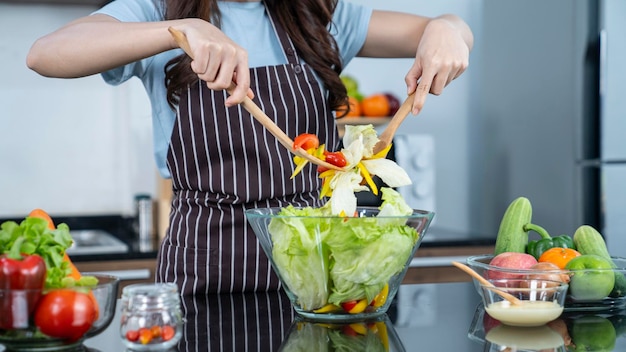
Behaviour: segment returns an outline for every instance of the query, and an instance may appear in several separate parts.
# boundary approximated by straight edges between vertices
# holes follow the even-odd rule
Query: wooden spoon
[[[343,169],[337,166],[324,161],[306,152],[303,148],[293,149],[293,140],[268,117],[253,100],[246,96],[241,104],[245,109],[273,135],[277,138],[278,141],[292,153],[305,159],[314,164],[330,169],[342,171]],[[193,59],[193,55],[186,37],[184,33],[169,26],[168,30],[182,50]],[[235,86],[233,82],[227,90],[231,95]]]
[[[373,149],[373,153],[376,154],[385,149],[392,141],[395,133],[403,121],[408,115],[411,112],[414,99],[415,91],[408,96],[398,109],[391,120],[388,124],[384,131],[379,135],[379,141],[375,145]]]
[[[510,294],[499,289],[494,285],[479,274],[475,271],[469,267],[459,262],[453,261],[452,264],[458,268],[462,270],[483,284],[489,287],[493,291],[514,305],[520,305],[523,303],[518,298]]]

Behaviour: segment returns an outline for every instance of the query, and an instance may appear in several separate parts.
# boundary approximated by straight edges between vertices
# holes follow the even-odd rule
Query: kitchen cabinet
[[[423,245],[417,251],[415,257],[406,273],[403,284],[440,283],[472,281],[468,275],[457,268],[451,265],[451,261],[465,262],[465,258],[475,255],[493,253],[494,249],[494,245],[477,245],[457,246],[435,245],[426,247]]]
[[[119,277],[121,279],[118,294],[121,295],[123,287],[133,284],[140,283],[153,283],[155,279],[156,262],[156,258],[144,258],[140,259],[134,259],[93,261],[83,262],[74,262],[78,270],[84,273],[94,273],[107,274]]]

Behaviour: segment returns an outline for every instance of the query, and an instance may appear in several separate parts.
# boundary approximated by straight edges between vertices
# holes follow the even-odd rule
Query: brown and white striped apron
[[[320,205],[319,195],[320,183],[315,166],[308,166],[297,177],[290,179],[294,166],[291,154],[245,110],[240,106],[225,108],[226,91],[210,91],[202,81],[189,86],[181,97],[168,153],[167,162],[173,181],[174,196],[168,232],[161,245],[157,260],[157,282],[176,282],[183,294],[259,291],[279,289],[280,284],[244,215],[244,210],[249,208],[294,205]],[[255,102],[292,138],[302,133],[315,133],[330,149],[338,144],[335,121],[311,68],[301,63],[293,45],[283,29],[269,15],[288,63],[283,65],[251,68],[251,87],[255,94]]]

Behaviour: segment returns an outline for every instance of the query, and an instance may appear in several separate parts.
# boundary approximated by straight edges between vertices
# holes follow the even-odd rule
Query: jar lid
[[[180,297],[178,293],[178,287],[172,283],[157,283],[153,284],[134,284],[124,287],[122,293],[122,298],[123,304],[130,309],[136,308],[145,309],[178,306],[180,305]]]

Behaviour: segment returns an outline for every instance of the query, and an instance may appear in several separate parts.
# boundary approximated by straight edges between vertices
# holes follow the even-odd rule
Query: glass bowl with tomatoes
[[[495,265],[493,261],[495,256],[491,254],[470,256],[465,260],[468,266],[485,278],[490,279],[512,278],[517,279],[542,279],[567,282],[569,286],[564,305],[566,311],[588,311],[622,309],[626,306],[626,258],[612,256],[604,257],[592,254],[582,254],[572,249],[555,247],[545,251],[533,265],[528,253],[517,253],[513,255],[523,268],[518,268],[511,266]],[[473,279],[477,293],[482,294],[480,281]]]
[[[85,339],[98,335],[109,326],[115,314],[120,279],[114,276],[92,273],[81,273],[93,281],[93,285],[85,286],[67,287],[43,290],[33,289],[0,289],[0,345],[11,351],[53,351],[74,350],[81,347]]]
[[[286,293],[296,313],[306,320],[330,322],[334,323],[366,320],[378,317],[386,313],[435,214],[427,211],[408,209],[408,215],[397,216],[389,215],[382,208],[358,207],[352,216],[338,216],[326,213],[324,208],[286,206],[282,207],[250,209],[246,211],[246,216]]]

